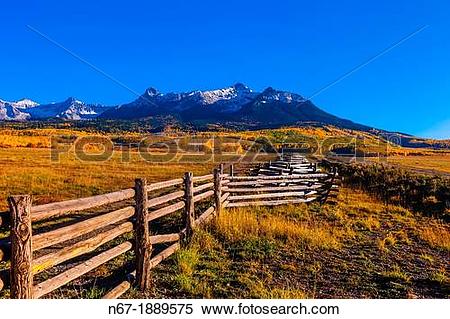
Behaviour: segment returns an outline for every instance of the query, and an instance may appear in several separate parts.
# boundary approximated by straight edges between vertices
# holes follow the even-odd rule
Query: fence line
[[[0,258],[10,255],[10,278],[0,273],[0,291],[9,278],[10,297],[18,299],[43,297],[94,269],[131,251],[135,254],[133,270],[104,296],[104,298],[118,298],[134,285],[143,292],[151,287],[151,269],[173,254],[189,241],[198,227],[219,214],[225,207],[268,206],[318,201],[323,202],[335,195],[338,188],[337,171],[325,173],[301,156],[285,156],[258,169],[255,176],[235,176],[233,166],[230,166],[230,174],[225,174],[223,163],[210,174],[196,177],[188,171],[182,178],[148,184],[145,178],[136,179],[133,188],[102,195],[36,206],[32,206],[31,195],[9,196],[11,236],[0,248]],[[67,225],[59,225],[33,234],[32,223],[47,221],[92,209],[104,209],[108,210]],[[34,282],[35,275],[81,256],[87,256],[87,259],[41,282]],[[172,229],[165,233],[159,233],[162,229],[158,227],[161,219],[176,212],[180,218],[181,226],[169,225]],[[132,239],[123,238],[125,234],[133,234]],[[113,209],[111,205],[121,206]],[[99,249],[103,250],[92,256]]]

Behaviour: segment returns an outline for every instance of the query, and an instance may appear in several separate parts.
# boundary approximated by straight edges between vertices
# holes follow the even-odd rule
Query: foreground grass
[[[253,298],[421,298],[450,297],[449,265],[448,265],[450,237],[449,227],[430,218],[415,215],[400,207],[383,205],[364,194],[350,190],[342,190],[337,206],[300,205],[274,208],[250,208],[225,210],[222,215],[206,228],[197,232],[191,243],[170,260],[158,266],[154,273],[154,288],[150,297]]]
[[[123,297],[134,298],[185,298],[189,297],[207,298],[450,298],[449,263],[450,230],[448,225],[431,218],[416,215],[401,207],[382,204],[363,193],[348,189],[342,189],[337,205],[298,205],[263,208],[225,209],[221,215],[203,228],[197,230],[190,244],[152,270],[152,290],[143,295],[134,288]],[[134,266],[134,253],[130,252],[103,265],[47,296],[49,298],[99,298],[115,284],[121,282]],[[38,275],[36,281],[40,282],[64,270],[67,265],[61,265]],[[132,240],[132,234],[127,235],[106,245],[103,250],[124,240]],[[0,298],[8,297],[8,290],[2,290]],[[69,267],[81,261],[77,259],[68,263]]]

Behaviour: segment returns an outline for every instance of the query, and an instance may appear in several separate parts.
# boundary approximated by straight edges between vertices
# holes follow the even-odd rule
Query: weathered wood
[[[215,211],[215,207],[211,206],[195,220],[195,226],[197,227],[209,220],[213,215],[213,214]]]
[[[134,194],[134,189],[126,189],[119,191],[85,198],[77,199],[54,203],[36,206],[32,207],[31,211],[32,215],[32,220],[33,222],[63,215],[69,213],[80,211],[113,203],[133,198]]]
[[[91,252],[97,249],[103,245],[120,236],[133,230],[133,224],[130,222],[126,222],[114,228],[96,235],[88,239],[76,243],[59,250],[42,256],[34,260],[32,264],[32,271],[34,275],[48,269],[66,261]]]
[[[38,284],[33,287],[33,298],[39,298],[47,294],[94,269],[101,265],[118,256],[128,251],[132,248],[132,242],[127,241],[85,261],[80,264],[73,267],[43,282]]]
[[[311,169],[307,169],[303,170],[295,169],[291,171],[290,169],[285,169],[261,168],[258,172],[266,175],[279,175],[277,176],[285,175],[289,176],[290,175],[300,175],[300,176],[309,174],[313,174],[317,173],[315,172]],[[320,172],[320,169],[318,169],[317,172]]]
[[[279,193],[267,193],[263,194],[243,195],[239,195],[229,196],[228,199],[230,201],[236,200],[255,199],[275,198],[290,197],[301,197],[305,196],[305,192],[281,192]]]
[[[242,186],[261,185],[265,184],[284,183],[291,183],[289,184],[298,183],[303,183],[308,182],[308,180],[302,179],[288,179],[281,178],[277,179],[273,179],[267,180],[244,181],[232,182],[228,183],[227,187],[238,186]]]
[[[33,285],[32,264],[32,238],[31,215],[31,196],[27,195],[15,196],[8,197],[8,202],[10,210],[11,228],[11,257],[10,276],[11,298],[16,299],[26,299],[33,298],[32,289]]]
[[[283,172],[274,171],[266,169],[260,169],[258,170],[259,176],[277,176],[284,175]],[[287,175],[286,173],[285,175]]]
[[[153,245],[156,244],[166,243],[171,242],[178,241],[180,238],[180,234],[178,233],[172,233],[170,234],[166,234],[154,235],[150,236],[150,241]]]
[[[147,184],[146,179],[135,179],[135,215],[136,219],[135,228],[135,245],[136,267],[136,282],[139,289],[143,292],[149,289],[151,284],[150,261],[152,250],[152,245],[150,241],[150,234],[148,216],[148,208]]]
[[[33,252],[43,248],[52,246],[59,243],[84,235],[101,228],[124,220],[133,216],[135,207],[130,206],[104,214],[67,226],[33,236]]]
[[[179,178],[178,179],[168,180],[170,181],[165,181],[154,183],[147,185],[146,190],[149,191],[153,191],[158,190],[164,188],[180,185],[183,183],[183,179]]]
[[[224,164],[222,163],[220,163],[219,166],[220,173],[221,175],[224,174]]]
[[[301,203],[305,203],[313,201],[315,199],[293,199],[291,200],[287,200],[267,201],[262,201],[242,202],[229,202],[228,207],[236,207],[255,206],[273,206],[289,204]]]
[[[208,175],[201,176],[197,176],[193,177],[193,182],[195,183],[200,182],[209,181],[213,179],[213,175],[212,174],[208,174]]]
[[[173,244],[158,254],[150,260],[150,267],[153,268],[159,264],[162,261],[170,256],[178,250],[180,249],[180,245],[178,242]]]
[[[214,184],[213,182],[209,183],[208,183],[194,187],[194,191],[193,189],[194,194],[202,191],[203,190],[211,188],[215,185]]]
[[[292,173],[311,173],[316,171],[312,168],[294,168],[292,171]],[[292,169],[288,168],[283,168],[272,166],[266,168],[267,170],[271,170],[286,173],[290,173]],[[317,171],[319,171],[318,169]]]
[[[112,289],[106,294],[101,298],[104,299],[116,299],[123,295],[126,292],[131,288],[131,285],[129,281],[124,281]]]
[[[222,179],[220,171],[221,170],[216,168],[213,173],[214,177],[214,190],[215,210],[218,217],[221,213],[222,209],[221,193],[222,195]]]
[[[193,201],[194,203],[205,199],[210,197],[214,195],[214,191],[212,190],[205,192],[194,196]]]
[[[193,174],[190,172],[186,172],[184,176],[185,198],[184,220],[184,224],[186,229],[186,240],[189,241],[193,234],[194,229],[195,225],[194,226],[195,217],[194,202],[193,187],[194,189],[193,182]]]
[[[271,162],[271,165],[268,166],[279,166],[283,168],[287,168],[287,166],[289,163],[291,167],[310,168],[311,168],[311,163],[291,163],[279,161],[274,161],[276,162]]]
[[[234,166],[232,163],[230,166],[230,175],[229,173],[230,177],[232,177],[234,176]]]
[[[261,180],[282,179],[288,180],[293,179],[314,179],[327,178],[331,176],[328,174],[320,173],[316,173],[318,174],[305,174],[299,175],[301,174],[293,175],[282,175],[282,177],[279,176],[281,175],[265,176],[238,176],[230,177],[231,180]]]
[[[181,201],[160,209],[153,211],[148,214],[148,221],[151,221],[162,217],[175,212],[185,207],[185,202]]]
[[[320,200],[321,205],[322,204],[326,203],[327,200],[334,185],[333,184],[335,179],[337,179],[338,175],[337,167],[335,165],[333,168],[333,173],[331,177],[330,183],[325,192]],[[336,186],[337,188],[339,187],[337,186]]]
[[[287,186],[269,187],[265,187],[243,188],[228,188],[227,191],[231,193],[244,192],[264,192],[289,191],[314,190],[321,187],[321,185],[314,185],[310,186],[304,185],[300,185],[302,186]]]
[[[175,192],[148,200],[147,205],[148,208],[154,207],[168,202],[177,199],[182,198],[184,194],[184,191],[178,191],[176,192]]]
[[[228,199],[230,195],[230,193],[226,192],[228,193],[224,193],[221,197],[220,199],[221,203],[222,203]]]

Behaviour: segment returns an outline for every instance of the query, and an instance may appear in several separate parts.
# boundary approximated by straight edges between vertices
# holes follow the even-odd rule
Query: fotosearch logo
[[[73,156],[78,160],[84,162],[101,162],[111,160],[113,157],[124,163],[139,160],[154,163],[165,163],[174,162],[179,163],[224,162],[228,161],[239,162],[264,162],[273,157],[279,156],[284,152],[294,152],[305,155],[336,157],[344,158],[349,161],[362,160],[369,158],[386,159],[395,145],[400,142],[397,137],[394,143],[387,140],[378,140],[363,138],[359,136],[351,136],[329,137],[321,139],[313,137],[307,137],[297,138],[293,141],[288,139],[276,141],[263,136],[251,139],[235,136],[231,137],[209,136],[185,136],[177,137],[149,136],[132,142],[106,136],[93,135],[80,137],[52,136],[51,141],[51,162],[58,162],[65,156]]]

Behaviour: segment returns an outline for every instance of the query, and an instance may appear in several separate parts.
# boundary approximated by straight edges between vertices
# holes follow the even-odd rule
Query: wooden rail
[[[145,179],[136,179],[134,187],[116,192],[79,199],[36,206],[32,206],[30,195],[9,197],[11,237],[0,242],[0,260],[10,257],[11,269],[9,278],[5,276],[6,272],[0,272],[0,290],[9,284],[11,298],[39,298],[47,295],[100,266],[134,249],[134,270],[107,293],[103,298],[119,298],[134,285],[143,292],[151,287],[151,269],[172,255],[191,239],[197,228],[219,214],[225,208],[252,206],[270,206],[318,201],[322,203],[335,196],[339,186],[338,171],[330,173],[320,172],[316,165],[299,156],[287,156],[260,168],[256,176],[236,176],[232,164],[229,174],[225,174],[223,164],[208,175],[196,176],[188,172],[181,178],[149,184]],[[46,221],[57,217],[87,210],[91,211],[84,220],[66,223],[56,223],[54,227],[46,226],[44,231],[32,228],[32,223]],[[159,228],[153,224],[158,220],[158,225],[174,219],[162,219],[171,214],[182,221],[180,228],[169,233],[159,233]],[[36,274],[43,273],[58,265],[65,270],[39,283],[33,282]],[[105,212],[108,204],[114,204],[115,209]],[[102,213],[94,213],[101,207]]]
[[[324,203],[331,197],[335,196],[334,190],[338,190],[338,175],[336,170],[331,173],[325,173],[320,170],[315,163],[310,163],[305,157],[298,155],[286,155],[273,162],[270,162],[263,166],[257,171],[255,176],[229,176],[222,190],[230,193],[226,201],[227,207],[263,206],[271,206],[289,204],[306,203],[314,201],[318,201]]]

